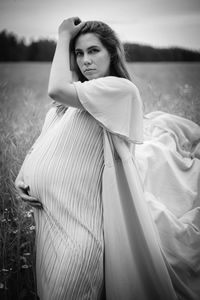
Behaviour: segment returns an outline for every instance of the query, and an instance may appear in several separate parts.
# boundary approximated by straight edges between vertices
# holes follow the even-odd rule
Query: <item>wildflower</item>
[[[30,232],[31,231],[35,230],[35,226],[32,225],[30,228]]]
[[[32,212],[31,211],[27,211],[27,217],[30,217],[28,218],[32,217]]]
[[[29,256],[31,254],[28,252],[22,254],[25,256]]]
[[[24,265],[22,265],[21,268],[24,269],[28,269],[30,267],[26,264]]]
[[[3,268],[1,271],[6,273],[7,272],[10,270]]]

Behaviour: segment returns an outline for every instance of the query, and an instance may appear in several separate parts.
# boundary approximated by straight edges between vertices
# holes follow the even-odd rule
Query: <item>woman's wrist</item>
[[[59,33],[58,39],[59,41],[70,42],[71,38],[70,33],[66,32],[63,32]]]
[[[60,49],[64,49],[65,53],[67,51],[68,53],[69,49],[70,41],[71,40],[69,36],[69,35],[68,35],[63,34],[59,35],[57,44],[57,48]]]

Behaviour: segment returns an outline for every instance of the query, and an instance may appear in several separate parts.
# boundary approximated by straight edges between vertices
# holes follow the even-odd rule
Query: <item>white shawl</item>
[[[74,83],[78,96],[84,107],[104,128],[104,144],[105,166],[103,175],[102,192],[104,219],[105,259],[105,271],[106,293],[107,300],[127,300],[131,299],[146,300],[160,300],[187,299],[196,300],[200,298],[200,291],[196,289],[200,283],[200,254],[197,246],[200,246],[200,226],[194,228],[190,243],[191,251],[196,251],[194,256],[198,264],[196,273],[189,272],[187,268],[180,269],[178,264],[173,264],[173,258],[177,256],[176,240],[173,235],[178,235],[183,240],[189,229],[181,219],[177,219],[183,226],[177,226],[167,209],[163,211],[160,199],[152,199],[151,190],[148,186],[148,194],[145,190],[144,179],[144,165],[138,164],[142,159],[142,152],[137,163],[134,152],[135,145],[143,142],[143,124],[142,105],[139,93],[135,85],[125,79],[113,77],[105,77],[83,83],[78,82]],[[162,228],[167,215],[169,223],[166,232]],[[189,251],[184,252],[183,262],[190,254],[190,249],[188,245]],[[190,218],[188,222],[193,225],[194,218]],[[189,125],[181,128],[187,132]],[[167,114],[157,113],[161,118]],[[152,186],[157,184],[152,177]],[[150,142],[154,145],[157,137]],[[176,117],[172,117],[172,121],[176,122]],[[178,163],[172,167],[179,168]],[[157,181],[162,174],[158,173]],[[136,146],[139,154],[140,146]],[[162,168],[158,172],[166,172]],[[196,169],[200,173],[200,169]]]

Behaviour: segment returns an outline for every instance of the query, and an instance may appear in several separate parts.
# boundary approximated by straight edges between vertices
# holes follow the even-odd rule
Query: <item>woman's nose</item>
[[[86,65],[91,63],[91,59],[88,54],[85,54],[83,59],[84,63],[85,65],[86,63]]]

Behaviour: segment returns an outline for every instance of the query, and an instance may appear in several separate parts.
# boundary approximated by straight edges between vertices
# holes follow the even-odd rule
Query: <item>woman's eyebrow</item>
[[[87,48],[89,50],[92,48],[98,48],[100,46],[97,45],[93,45]]]
[[[82,49],[78,48],[76,48],[75,51],[76,52],[84,51]]]
[[[89,46],[89,47],[85,49],[88,50],[89,50],[93,48],[97,48],[100,46],[96,45],[91,45],[93,46]],[[74,50],[78,52],[79,51],[83,51],[83,49],[79,48],[77,48]]]

